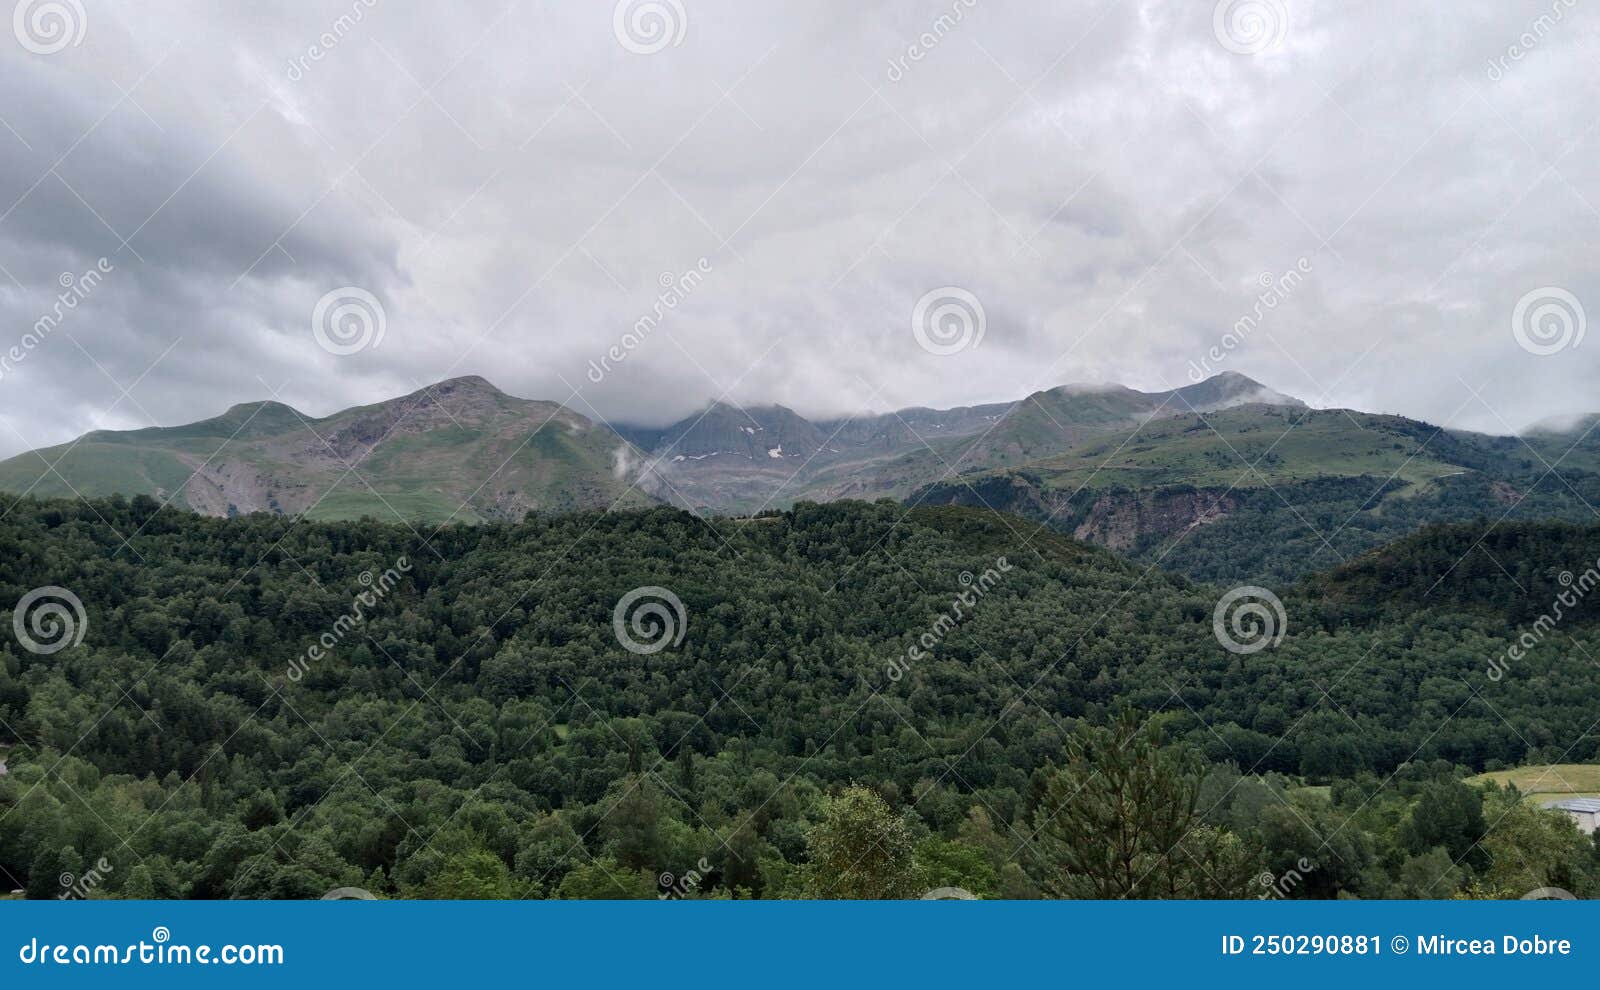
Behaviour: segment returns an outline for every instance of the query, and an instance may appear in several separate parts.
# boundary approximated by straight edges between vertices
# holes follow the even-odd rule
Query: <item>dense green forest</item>
[[[161,509],[149,498],[64,502],[0,498],[0,603],[20,602],[36,588],[65,588],[82,603],[71,638],[52,653],[29,649],[21,614],[0,652],[0,881],[33,897],[80,896],[307,898],[354,886],[384,897],[900,897],[955,886],[985,897],[1517,897],[1542,886],[1600,894],[1596,848],[1565,817],[1464,777],[1529,762],[1600,762],[1592,698],[1600,640],[1591,609],[1577,608],[1495,679],[1488,669],[1600,556],[1600,526],[1504,524],[1479,546],[1484,527],[1432,529],[1277,592],[1286,617],[1278,645],[1248,654],[1224,649],[1212,625],[1222,586],[1205,585],[988,511],[845,502],[708,522],[677,510],[576,514],[430,531],[379,522],[317,523],[261,514],[221,520]],[[627,648],[616,607],[635,588],[668,589],[683,612],[647,614],[635,634],[676,631],[643,653]]]

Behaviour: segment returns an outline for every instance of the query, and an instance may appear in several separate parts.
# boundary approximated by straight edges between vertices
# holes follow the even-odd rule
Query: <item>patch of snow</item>
[[[778,446],[767,450],[769,458],[780,459],[783,457],[782,446]]]

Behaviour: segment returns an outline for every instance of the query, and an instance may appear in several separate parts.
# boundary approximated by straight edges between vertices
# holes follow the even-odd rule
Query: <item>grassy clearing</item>
[[[414,523],[441,523],[455,513],[452,522],[478,522],[481,518],[471,507],[461,507],[449,497],[441,494],[417,492],[386,492],[381,499],[370,493],[340,490],[329,495],[307,512],[305,517],[318,521],[350,521],[366,516],[385,522],[395,522],[397,516]]]
[[[1097,484],[1137,487],[1184,482],[1198,486],[1224,486],[1244,482],[1247,486],[1324,477],[1368,476],[1397,479],[1419,487],[1463,470],[1418,451],[1414,440],[1383,429],[1381,422],[1369,417],[1365,428],[1340,414],[1313,414],[1301,425],[1288,429],[1295,420],[1254,410],[1235,410],[1199,417],[1191,416],[1159,421],[1143,426],[1130,443],[1123,435],[1092,441],[1064,455],[1041,461],[1038,467],[1054,487],[1074,488],[1093,479]]]
[[[1512,782],[1531,800],[1539,802],[1567,797],[1600,797],[1600,765],[1556,764],[1525,767],[1484,773],[1468,779],[1468,783],[1480,783],[1492,781],[1503,786]]]

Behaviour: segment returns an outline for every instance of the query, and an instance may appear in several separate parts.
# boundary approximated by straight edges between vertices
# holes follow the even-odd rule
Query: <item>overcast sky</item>
[[[715,399],[784,403],[808,415],[1001,400],[1072,381],[1116,381],[1147,389],[1184,385],[1214,347],[1208,370],[1237,370],[1318,405],[1346,405],[1494,432],[1599,407],[1600,338],[1579,344],[1584,304],[1600,315],[1600,12],[1581,0],[1410,3],[1285,0],[1134,2],[638,0],[615,11],[611,0],[429,4],[392,0],[231,4],[22,0],[0,45],[0,310],[0,455],[67,440],[88,429],[175,425],[270,395],[317,415],[466,373],[606,419],[664,423]],[[914,332],[954,298],[970,322]],[[382,322],[350,323],[364,292],[382,309]],[[660,326],[637,341],[623,336],[658,306]],[[1259,307],[1262,318],[1235,342],[1223,336]],[[681,305],[659,303],[666,282],[686,287]]]

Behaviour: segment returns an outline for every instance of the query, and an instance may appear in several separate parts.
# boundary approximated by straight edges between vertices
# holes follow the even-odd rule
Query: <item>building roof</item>
[[[1600,813],[1600,799],[1592,798],[1570,798],[1547,803],[1545,807],[1571,812],[1588,813]]]

